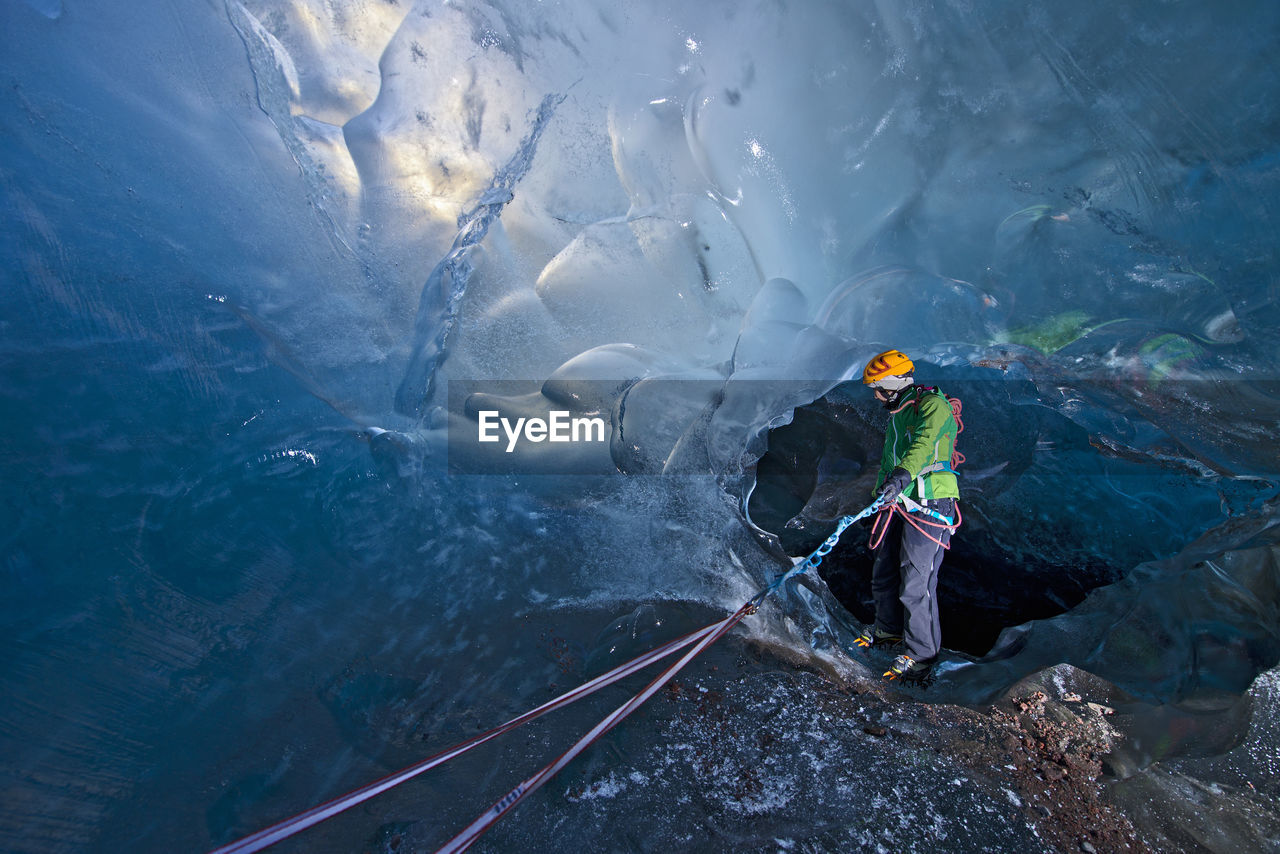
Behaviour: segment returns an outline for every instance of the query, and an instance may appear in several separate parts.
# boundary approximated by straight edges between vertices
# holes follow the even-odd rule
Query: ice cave
[[[231,845],[471,739],[475,748],[260,845],[276,852],[563,851],[1280,851],[1280,69],[1280,5],[1266,0],[1000,3],[989,0],[203,0],[2,0],[0,377],[4,667],[0,670],[0,849],[12,852],[207,852]],[[859,380],[868,358],[891,347],[912,354],[918,379],[963,401],[960,524],[938,580],[943,652],[930,685],[886,683],[881,660],[852,643],[871,613],[868,522],[845,523],[870,502],[887,418]],[[475,738],[679,637],[699,639],[677,673],[650,666],[481,744]]]

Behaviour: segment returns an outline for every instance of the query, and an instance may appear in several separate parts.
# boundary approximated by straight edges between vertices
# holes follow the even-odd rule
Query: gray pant
[[[937,580],[945,549],[932,540],[949,543],[951,533],[947,528],[933,527],[923,522],[938,522],[927,515],[913,517],[928,535],[905,523],[895,511],[874,559],[871,584],[875,610],[876,625],[883,631],[903,635],[908,654],[918,662],[934,659],[941,649],[940,621],[936,597]],[[946,498],[920,502],[946,516],[954,518],[955,499]]]

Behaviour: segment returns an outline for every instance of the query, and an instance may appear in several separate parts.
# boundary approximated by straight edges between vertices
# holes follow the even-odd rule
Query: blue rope
[[[790,579],[802,574],[810,569],[820,566],[824,557],[830,553],[838,543],[843,532],[851,525],[878,512],[886,506],[883,498],[877,498],[874,502],[853,516],[844,516],[840,518],[834,531],[824,542],[804,559],[787,572],[776,577],[772,583],[758,592],[751,602],[752,606],[757,606],[771,593]],[[908,512],[917,512],[932,516],[948,526],[954,525],[953,519],[937,511],[914,502],[904,501],[908,505]]]
[[[758,605],[771,593],[790,579],[804,573],[811,568],[816,568],[821,565],[823,558],[833,550],[845,530],[854,523],[874,514],[884,507],[883,498],[879,498],[854,516],[844,516],[840,518],[834,531],[826,540],[804,559],[787,572],[776,577],[772,583],[757,593],[751,601],[753,605]]]

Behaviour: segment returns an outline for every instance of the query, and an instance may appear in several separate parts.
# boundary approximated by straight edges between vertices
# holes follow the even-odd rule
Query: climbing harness
[[[902,495],[898,499],[894,504],[882,508],[873,524],[869,541],[869,548],[873,551],[879,548],[888,529],[890,520],[895,513],[932,542],[944,549],[950,549],[949,541],[942,541],[941,536],[943,529],[953,535],[963,521],[958,503],[955,504],[956,516],[952,518]],[[924,528],[933,528],[937,534],[936,537]],[[934,521],[921,517],[931,517]]]
[[[873,551],[879,547],[888,529],[891,516],[896,513],[928,539],[944,549],[950,549],[949,541],[943,541],[941,537],[943,529],[953,535],[963,522],[958,502],[954,505],[956,514],[954,519],[913,500],[903,494],[894,504],[882,508],[873,524],[868,546]],[[954,472],[965,460],[965,456],[956,449],[958,437],[964,430],[961,399],[946,395],[935,387],[929,387],[926,392],[940,394],[948,401],[957,427],[956,434],[957,440],[953,445],[949,460],[936,462],[923,468],[916,479],[921,481],[925,475],[937,472]],[[895,415],[910,405],[919,406],[919,396],[905,402],[889,414]],[[937,537],[925,530],[925,526],[935,530]],[[936,521],[928,521],[924,516],[930,517]]]
[[[840,518],[834,532],[813,552],[763,588],[727,618],[665,644],[592,679],[558,697],[503,724],[372,783],[215,850],[211,854],[253,854],[374,797],[519,726],[591,694],[689,646],[693,648],[655,678],[644,689],[598,723],[561,756],[511,790],[442,847],[437,854],[455,854],[466,850],[493,824],[656,693],[701,652],[737,625],[743,618],[756,612],[765,599],[787,581],[819,566],[837,544],[842,533],[853,523],[879,512],[885,503],[880,498],[857,514]]]

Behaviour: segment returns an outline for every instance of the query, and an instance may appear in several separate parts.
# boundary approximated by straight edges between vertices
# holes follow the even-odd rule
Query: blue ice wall
[[[777,537],[745,512],[770,435],[889,345],[910,351],[929,378],[968,389],[966,504],[974,541],[1031,565],[1108,565],[1112,581],[1064,616],[1010,628],[987,659],[955,655],[937,696],[977,702],[1039,668],[1065,659],[1157,704],[1239,693],[1280,657],[1276,608],[1280,315],[1280,121],[1274,53],[1280,9],[1270,3],[725,3],[319,2],[91,3],[4,0],[0,4],[0,257],[0,496],[4,509],[0,752],[6,756],[0,846],[8,850],[200,850],[362,781],[475,723],[476,709],[520,712],[562,676],[552,638],[577,625],[587,660],[595,635],[629,614],[642,630],[689,625],[738,603],[787,561]],[[525,415],[556,407],[609,421],[608,448],[528,444],[510,458],[457,440],[477,430],[477,402],[452,385]],[[746,628],[753,636],[856,674],[843,645],[850,617],[820,584],[797,592]],[[866,489],[856,471],[805,497],[815,531]],[[847,439],[852,454],[876,441],[871,420]]]

